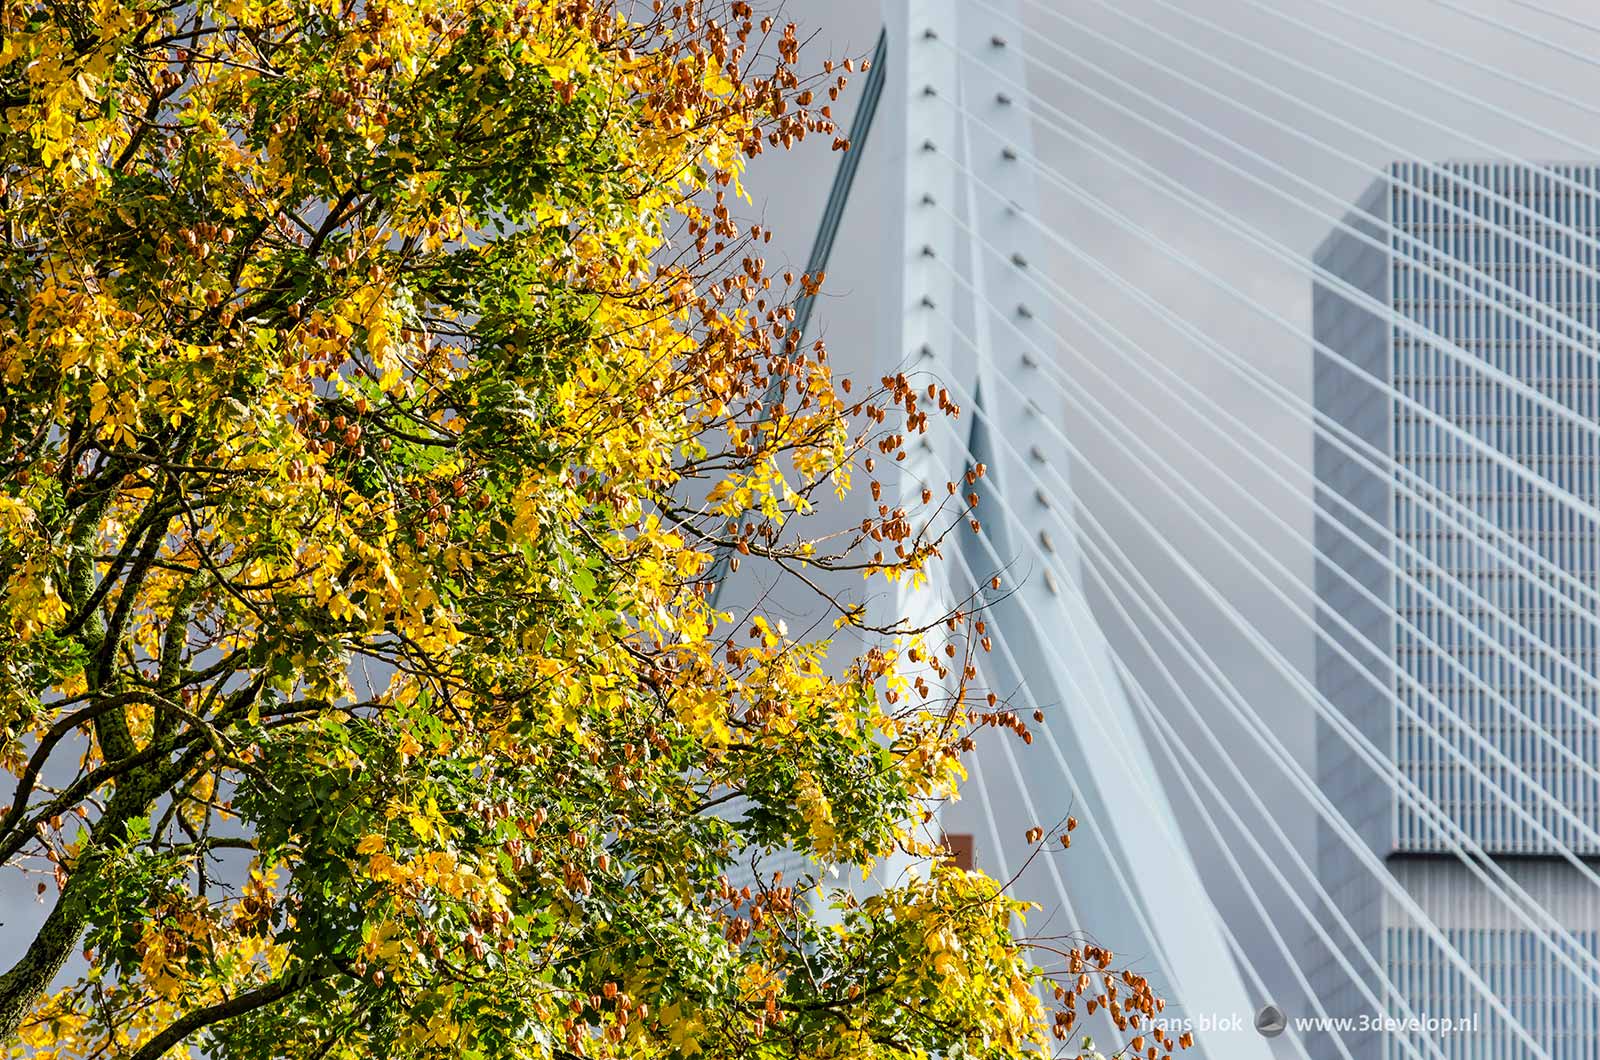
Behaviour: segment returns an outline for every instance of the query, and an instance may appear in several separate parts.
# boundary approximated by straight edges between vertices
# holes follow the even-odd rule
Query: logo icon
[[[1255,1028],[1263,1037],[1272,1038],[1282,1034],[1286,1027],[1286,1019],[1284,1013],[1276,1005],[1268,1004],[1260,1009],[1255,1018]]]

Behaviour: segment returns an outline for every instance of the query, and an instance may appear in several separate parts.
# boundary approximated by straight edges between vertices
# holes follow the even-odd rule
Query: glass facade
[[[1421,719],[1397,718],[1395,758],[1410,778],[1490,853],[1550,853],[1555,843],[1592,853],[1600,849],[1553,808],[1564,805],[1590,824],[1596,820],[1600,789],[1577,765],[1600,762],[1593,717],[1600,630],[1590,607],[1550,570],[1591,588],[1600,569],[1600,534],[1559,493],[1592,503],[1600,496],[1600,446],[1593,428],[1600,415],[1600,359],[1580,328],[1600,324],[1593,248],[1577,236],[1600,233],[1593,169],[1559,168],[1578,188],[1559,183],[1549,171],[1489,164],[1455,167],[1463,181],[1410,164],[1394,167],[1390,191],[1396,245],[1391,260],[1393,306],[1415,329],[1397,325],[1393,336],[1394,462],[1414,475],[1423,491],[1394,490],[1396,659],[1412,679],[1397,689]],[[1426,735],[1424,725],[1458,737],[1451,742],[1533,814],[1538,825],[1511,811],[1487,783]],[[1403,807],[1397,814],[1396,847],[1405,851],[1444,851],[1449,845]],[[1512,543],[1466,532],[1467,518],[1445,518],[1439,495],[1453,499],[1511,538]],[[1458,736],[1464,725],[1483,736],[1483,742]]]
[[[1592,339],[1599,322],[1600,171],[1593,167],[1394,163],[1361,199],[1354,214],[1316,253],[1327,276],[1314,287],[1315,403],[1324,427],[1316,444],[1317,586],[1328,644],[1318,644],[1317,684],[1343,715],[1386,754],[1404,781],[1370,769],[1327,724],[1318,733],[1318,770],[1324,789],[1438,924],[1452,923],[1446,935],[1554,1059],[1600,1057],[1600,999],[1525,927],[1490,918],[1495,902],[1464,864],[1447,857],[1464,833],[1514,876],[1539,865],[1541,892],[1588,953],[1594,950],[1600,892],[1573,866],[1552,859],[1563,849],[1600,856],[1600,787],[1588,772],[1600,759],[1600,609],[1595,608],[1600,532],[1580,511],[1600,499],[1600,348]],[[1319,840],[1319,867],[1336,903],[1416,1014],[1446,1017],[1482,1001],[1330,833]],[[1438,1039],[1448,1057],[1535,1056],[1487,1013],[1477,1030]],[[1316,983],[1331,1009],[1357,1013],[1373,1007],[1329,964]],[[1346,1041],[1356,1056],[1379,1055],[1376,1034]],[[1397,794],[1400,787],[1447,817],[1444,825]],[[1380,1055],[1413,1055],[1390,1036]]]

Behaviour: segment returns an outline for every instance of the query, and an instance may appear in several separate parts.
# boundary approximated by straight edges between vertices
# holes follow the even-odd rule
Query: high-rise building
[[[1600,1057],[1600,1002],[1573,970],[1600,979],[1589,960],[1600,946],[1600,891],[1581,866],[1600,854],[1600,791],[1590,767],[1600,763],[1600,608],[1600,532],[1577,512],[1600,501],[1600,345],[1592,341],[1600,320],[1600,167],[1396,162],[1369,188],[1342,226],[1316,251],[1314,401],[1321,420],[1315,452],[1319,619],[1317,684],[1347,724],[1318,728],[1318,774],[1325,793],[1474,972],[1554,1060]],[[1392,895],[1386,895],[1341,839],[1325,827],[1318,839],[1319,870],[1338,909],[1323,920],[1331,938],[1342,938],[1341,916],[1385,973],[1350,959],[1381,1003],[1378,1009],[1331,954],[1314,983],[1331,1016],[1369,1019],[1343,1038],[1355,1057],[1413,1056],[1397,1034],[1369,1017],[1451,1020],[1455,1030],[1432,1036],[1448,1058],[1537,1056],[1483,1000],[1469,978]],[[1575,939],[1551,951],[1540,905]],[[1511,911],[1496,890],[1536,919],[1538,931]],[[1376,763],[1355,748],[1354,732],[1377,748]],[[1325,1037],[1315,1043],[1321,1056],[1341,1055]]]

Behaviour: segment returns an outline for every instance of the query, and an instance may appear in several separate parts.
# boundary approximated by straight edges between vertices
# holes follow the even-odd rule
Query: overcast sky
[[[1027,27],[994,16],[993,29],[1027,53],[1037,155],[1044,165],[1192,259],[1198,270],[1108,220],[1062,183],[1038,177],[1044,223],[1070,250],[1041,234],[1029,257],[1100,317],[1202,391],[1216,408],[1188,408],[1159,391],[1141,362],[1056,313],[1053,324],[1066,338],[1056,360],[1076,382],[1074,396],[1103,404],[1110,430],[1063,397],[1050,397],[1069,436],[1114,488],[1075,472],[1085,502],[1305,765],[1315,764],[1312,711],[1142,528],[1130,508],[1149,520],[1302,672],[1311,674],[1313,632],[1256,577],[1278,562],[1294,576],[1283,587],[1310,582],[1310,491],[1297,467],[1309,468],[1312,434],[1304,415],[1268,402],[1217,361],[1185,326],[1239,355],[1303,398],[1310,398],[1310,283],[1304,261],[1386,162],[1396,158],[1590,160],[1600,94],[1600,35],[1529,8],[1543,7],[1600,25],[1600,9],[1576,0],[1013,0]],[[887,145],[871,139],[816,323],[837,362],[862,364],[880,355],[897,257],[895,174],[886,171]],[[778,231],[775,256],[803,264],[837,158],[813,144],[788,157],[762,159],[750,176],[758,210]],[[1298,993],[1192,813],[1179,806],[1204,874],[1257,960],[1276,999],[1295,1009]],[[815,34],[809,56],[862,54],[870,49],[882,17],[867,0],[807,0],[786,10]],[[1241,751],[1247,772],[1313,862],[1315,829],[1309,806],[1269,767]],[[1225,508],[1242,527],[1229,537],[1251,561],[1233,561],[1170,487],[1175,478],[1191,483]],[[1184,728],[1176,698],[1102,600],[1098,611],[1114,645],[1168,716]],[[1216,433],[1226,414],[1240,418],[1257,436],[1255,451],[1287,454],[1287,489],[1255,471]],[[1293,943],[1308,934],[1247,853],[1240,855]],[[1107,159],[1110,143],[1131,152],[1178,185],[1175,190],[1141,179]],[[1231,746],[1247,744],[1192,678],[1184,687]],[[1171,312],[1180,327],[1084,266],[1087,255]],[[1134,430],[1168,466],[1153,480],[1117,424]],[[1292,253],[1285,261],[1239,235],[1247,226]],[[1519,36],[1519,31],[1549,38],[1577,58]],[[1207,220],[1195,199],[1221,209],[1224,223]],[[1263,501],[1271,514],[1253,510],[1241,490]]]

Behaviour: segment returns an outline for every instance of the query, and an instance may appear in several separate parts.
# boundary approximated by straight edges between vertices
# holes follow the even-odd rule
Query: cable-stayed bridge
[[[971,837],[976,863],[1043,906],[1030,931],[1092,934],[1157,981],[1210,1057],[1600,1058],[1600,250],[1600,13],[1558,0],[885,0],[883,44],[854,132],[859,154],[835,187],[811,266],[848,299],[805,307],[838,356],[855,348],[859,374],[923,373],[964,410],[909,449],[898,485],[909,496],[983,465],[981,527],[947,557],[942,580],[892,602],[897,611],[933,616],[978,593],[993,640],[980,677],[1018,710],[1041,717],[1032,746],[995,739],[978,754],[966,799],[943,809],[944,832]],[[1082,821],[1070,852],[1033,857],[1025,831],[1070,814]],[[1285,1026],[1255,1026],[1267,1004],[1283,1010]]]

